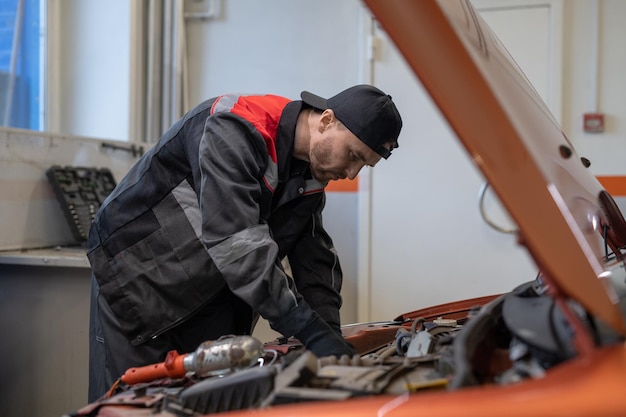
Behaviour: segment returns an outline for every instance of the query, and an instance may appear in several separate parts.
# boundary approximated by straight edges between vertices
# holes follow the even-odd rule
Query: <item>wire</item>
[[[395,344],[396,352],[398,356],[404,356],[413,337],[413,334],[406,332],[400,333],[399,331],[395,339]]]
[[[417,326],[420,325],[419,331],[420,329],[421,331],[424,327],[425,319],[422,317],[417,317],[413,322],[411,328],[411,333],[414,334],[416,333],[418,329]]]
[[[518,230],[514,229],[506,229],[496,224],[488,218],[484,208],[484,200],[486,192],[489,187],[489,182],[484,182],[479,192],[479,208],[481,216],[486,223],[491,227],[496,230],[502,233],[509,234],[516,234]]]
[[[272,354],[272,358],[270,359],[268,363],[265,363],[265,358],[263,357],[259,358],[258,361],[260,367],[267,367],[273,365],[276,361],[278,357],[278,351],[274,349],[266,349],[264,350],[266,354]]]
[[[607,236],[609,227],[607,226],[609,225],[604,224],[603,227],[603,236],[605,253],[605,257],[608,261],[609,252],[608,251],[608,241]]]
[[[617,259],[621,252],[624,248],[623,246],[617,248],[618,252],[613,251],[609,251],[608,236],[608,231],[611,227],[603,223],[602,228],[602,235],[604,246],[604,250],[605,254],[604,259],[606,263],[614,259]]]
[[[120,384],[121,382],[121,378],[118,378],[113,384],[110,389],[106,393],[104,398],[106,398],[107,399],[112,397],[116,389]]]

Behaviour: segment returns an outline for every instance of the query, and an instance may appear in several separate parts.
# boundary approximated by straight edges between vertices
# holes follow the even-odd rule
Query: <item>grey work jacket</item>
[[[183,322],[208,303],[225,285],[267,320],[273,329],[288,337],[302,330],[304,324],[317,314],[338,330],[342,273],[331,239],[323,228],[321,213],[325,203],[324,185],[311,178],[307,163],[292,158],[296,121],[303,104],[280,97],[227,95],[208,100],[193,109],[167,131],[154,146],[135,164],[102,205],[91,227],[88,245],[88,257],[101,292],[119,321],[131,344],[138,345]],[[286,256],[289,260],[293,277],[286,276],[280,261]]]

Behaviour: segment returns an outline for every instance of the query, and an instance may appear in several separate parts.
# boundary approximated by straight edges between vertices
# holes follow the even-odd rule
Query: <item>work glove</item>
[[[340,357],[344,355],[352,356],[356,354],[355,349],[338,334],[322,319],[316,314],[313,319],[300,331],[294,335],[307,349],[311,351],[319,358],[327,356],[333,356]]]

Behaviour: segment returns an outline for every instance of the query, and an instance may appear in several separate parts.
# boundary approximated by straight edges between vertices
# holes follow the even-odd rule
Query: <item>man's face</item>
[[[310,168],[313,175],[319,182],[348,178],[353,180],[364,166],[374,166],[382,157],[361,141],[335,118],[331,118],[330,122],[324,123],[322,118],[322,126],[312,134],[309,153]]]

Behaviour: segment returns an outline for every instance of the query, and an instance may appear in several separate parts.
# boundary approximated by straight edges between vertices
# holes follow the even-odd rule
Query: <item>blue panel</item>
[[[45,70],[43,69],[40,60],[40,0],[26,0],[24,10],[24,20],[22,26],[22,31],[20,55],[22,59],[20,72],[25,81],[27,88],[26,92],[29,110],[29,114],[25,115],[29,129],[39,130],[39,110],[41,98],[40,90],[40,72]]]
[[[0,70],[8,70],[10,61],[12,43],[13,41],[13,35],[17,2],[16,0],[0,0]]]
[[[4,101],[8,92],[9,79],[13,84],[13,96],[9,126],[39,130],[39,111],[41,90],[40,81],[40,73],[43,69],[40,60],[40,0],[24,0],[22,20],[14,74],[8,74],[11,69],[11,56],[15,36],[18,0],[0,0],[0,70],[3,74],[4,81],[1,85],[0,92],[0,98],[3,102],[0,107],[4,108]],[[0,115],[0,123],[4,123],[4,110]]]

